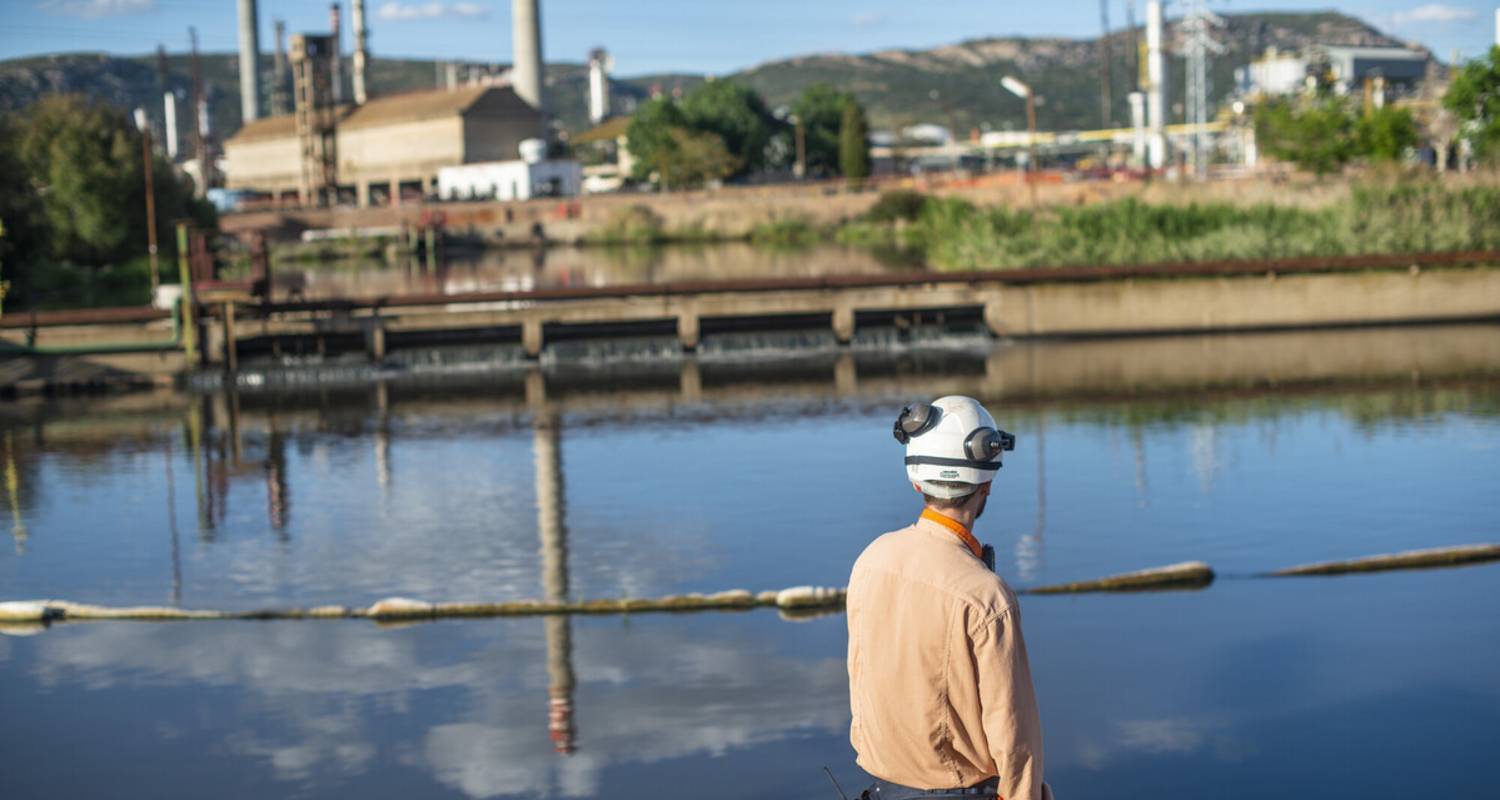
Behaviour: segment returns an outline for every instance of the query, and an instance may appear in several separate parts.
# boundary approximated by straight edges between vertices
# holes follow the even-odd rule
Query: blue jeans
[[[947,798],[969,796],[995,797],[998,790],[998,777],[990,779],[966,788],[936,789],[918,789],[878,779],[860,795],[860,800],[925,800],[929,798]]]

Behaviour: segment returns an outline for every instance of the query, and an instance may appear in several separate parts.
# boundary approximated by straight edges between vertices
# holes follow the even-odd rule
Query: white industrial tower
[[[545,113],[544,88],[545,83],[541,35],[540,0],[512,0],[513,61],[511,75],[512,86],[516,94],[539,111]]]
[[[609,74],[613,66],[613,60],[602,47],[590,51],[589,64],[589,118],[592,124],[597,125],[609,116],[611,109]]]
[[[1165,132],[1165,105],[1163,92],[1165,84],[1165,63],[1162,45],[1163,27],[1163,0],[1148,0],[1146,8],[1147,60],[1147,81],[1146,92],[1149,133],[1148,143],[1150,169],[1158,170],[1166,166],[1167,146]]]
[[[367,102],[367,93],[366,72],[368,64],[368,31],[366,25],[365,5],[364,0],[352,0],[352,19],[354,42],[354,48],[352,68],[352,91],[355,104],[362,105]]]
[[[258,63],[259,48],[258,43],[258,17],[256,0],[238,0],[239,66],[240,87],[242,106],[242,118],[245,123],[259,118],[260,102],[260,79]]]

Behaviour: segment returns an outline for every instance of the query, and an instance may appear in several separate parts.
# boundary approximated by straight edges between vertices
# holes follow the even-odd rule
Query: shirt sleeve
[[[999,797],[1003,800],[1051,800],[1051,790],[1043,781],[1043,736],[1018,609],[1013,607],[984,623],[971,633],[984,732],[999,775]]]

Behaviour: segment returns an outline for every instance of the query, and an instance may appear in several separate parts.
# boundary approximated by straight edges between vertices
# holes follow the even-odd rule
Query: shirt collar
[[[931,522],[947,530],[960,539],[970,552],[977,558],[983,559],[983,550],[980,544],[967,527],[955,520],[932,509],[923,509],[920,519]]]

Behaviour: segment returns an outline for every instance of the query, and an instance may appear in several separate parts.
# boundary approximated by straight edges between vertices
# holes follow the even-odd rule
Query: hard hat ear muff
[[[936,426],[942,415],[941,409],[924,402],[915,402],[904,407],[893,426],[893,434],[896,440],[903,445],[909,443],[911,439],[924,433]]]
[[[1015,437],[1011,434],[986,427],[973,430],[966,438],[964,444],[965,455],[972,462],[989,462],[998,458],[1002,452],[1015,449]]]

